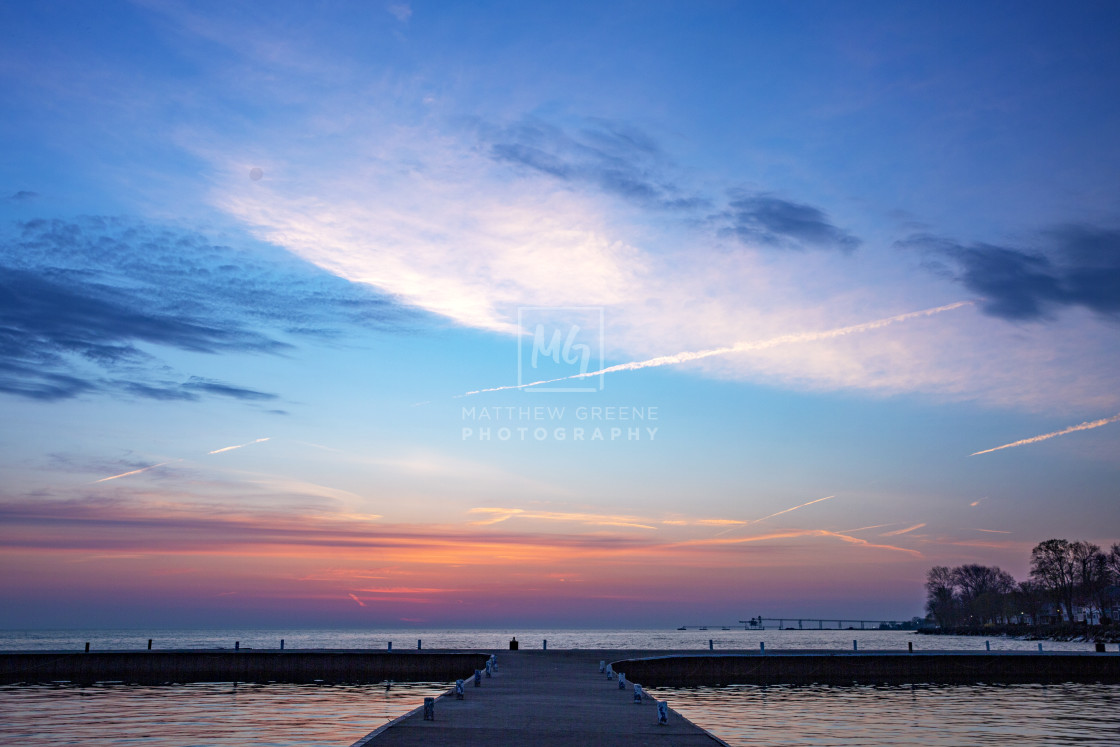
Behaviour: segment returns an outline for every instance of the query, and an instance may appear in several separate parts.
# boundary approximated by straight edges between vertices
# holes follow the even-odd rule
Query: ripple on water
[[[1116,708],[1120,701],[1120,686],[1071,684],[1058,685],[968,686],[741,686],[681,688],[649,688],[650,695],[669,702],[672,708],[730,744],[757,747],[785,745],[947,746],[972,745],[1120,745],[1120,720]]]
[[[90,686],[0,686],[0,744],[39,745],[143,745],[147,747],[230,747],[250,744],[277,747],[346,746],[384,723],[415,708],[426,697],[447,691],[446,683],[399,683],[386,690],[384,685],[327,686],[278,684],[197,683],[158,687],[110,684]]]

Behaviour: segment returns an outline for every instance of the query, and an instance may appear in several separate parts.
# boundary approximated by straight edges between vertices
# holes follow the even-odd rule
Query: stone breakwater
[[[198,682],[273,682],[302,684],[316,682],[365,684],[385,681],[451,681],[484,666],[488,655],[480,652],[374,652],[366,650],[208,651],[172,651],[58,652],[0,652],[0,684],[67,682],[83,684],[110,681],[149,685]]]

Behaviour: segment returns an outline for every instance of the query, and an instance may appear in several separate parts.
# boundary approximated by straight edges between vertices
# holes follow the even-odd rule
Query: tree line
[[[1045,616],[1057,617],[1059,622],[1076,621],[1075,609],[1082,608],[1090,611],[1101,624],[1109,624],[1110,601],[1120,585],[1120,543],[1114,543],[1108,552],[1091,542],[1050,539],[1038,544],[1031,552],[1030,578],[1020,582],[998,567],[970,564],[955,567],[935,566],[928,571],[926,584],[928,616],[942,628],[965,627],[1013,622],[1041,624]]]

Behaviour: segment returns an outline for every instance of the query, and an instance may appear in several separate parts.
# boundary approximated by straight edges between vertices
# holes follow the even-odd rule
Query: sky
[[[354,2],[59,2],[0,4],[0,582],[0,627],[659,627],[785,616],[906,619],[923,613],[925,571],[935,565],[994,564],[1025,580],[1032,546],[1054,536],[1109,545],[1120,537],[1120,10],[1112,2]]]

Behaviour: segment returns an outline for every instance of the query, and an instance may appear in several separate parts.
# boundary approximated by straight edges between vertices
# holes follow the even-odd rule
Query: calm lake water
[[[649,692],[732,745],[1011,745],[1120,744],[1120,686],[1062,685],[1048,686],[783,687],[657,688]],[[41,745],[142,745],[146,747],[225,746],[250,744],[289,747],[316,745],[346,746],[383,723],[418,706],[426,696],[445,692],[448,682],[352,686],[250,685],[221,682],[158,687],[120,685],[0,687],[0,744]],[[244,648],[277,648],[282,637],[287,648],[384,648],[392,640],[395,649],[422,647],[505,650],[515,634],[523,648],[540,648],[546,638],[550,649],[578,648],[707,650],[710,638],[716,650],[755,649],[764,641],[768,652],[791,648],[851,650],[853,638],[861,650],[886,649],[905,650],[911,640],[916,650],[985,650],[983,638],[927,636],[898,631],[766,631],[452,630],[242,630],[208,631],[0,631],[0,650],[81,650],[88,640],[93,650],[144,649],[150,637],[154,648],[232,648],[235,640]],[[992,650],[1037,650],[1037,642],[991,639]],[[1092,651],[1092,644],[1043,642],[1047,650]]]

